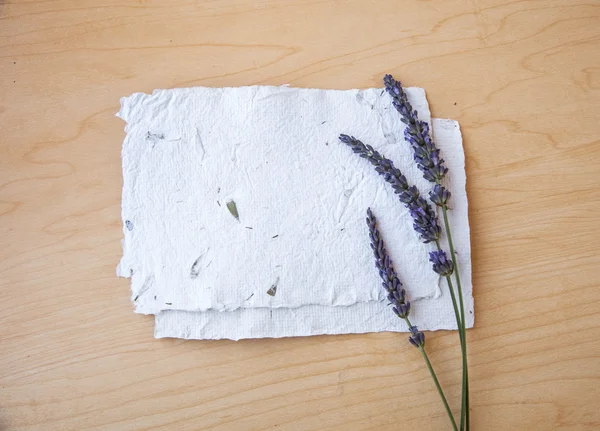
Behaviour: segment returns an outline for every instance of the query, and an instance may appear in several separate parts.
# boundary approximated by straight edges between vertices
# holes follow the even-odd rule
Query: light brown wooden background
[[[409,346],[404,335],[386,333],[289,339],[206,342],[154,341],[152,318],[133,314],[129,299],[129,282],[114,276],[121,252],[120,191],[120,153],[124,123],[115,117],[121,95],[168,87],[279,84],[341,89],[380,86],[384,72],[392,72],[408,85],[426,87],[434,116],[458,119],[465,133],[476,302],[476,328],[469,331],[473,430],[600,430],[600,204],[600,2],[593,0],[480,0],[382,1],[287,0],[139,1],[108,0],[0,1],[0,231],[0,430],[448,430],[448,421],[417,351]],[[458,407],[459,357],[456,333],[428,334],[428,347],[454,407]]]

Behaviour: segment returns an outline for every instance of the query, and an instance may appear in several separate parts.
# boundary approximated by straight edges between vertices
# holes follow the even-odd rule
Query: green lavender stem
[[[468,388],[465,384],[466,378],[466,349],[464,335],[465,337],[464,330],[463,319],[459,309],[459,307],[451,277],[452,276],[445,276],[448,285],[450,294],[455,315],[461,348],[462,364],[462,380],[461,403],[461,413],[460,430],[464,430],[465,413],[465,409],[467,406],[468,395],[467,394]],[[440,244],[436,240],[437,249],[441,250]]]
[[[445,395],[436,374],[425,350],[423,346],[418,346],[419,349],[425,361],[426,365],[435,384],[448,416],[451,423],[454,431],[458,431],[457,425]],[[404,319],[409,328],[413,326],[408,318],[407,318]]]
[[[461,348],[462,364],[462,381],[461,404],[461,413],[460,428],[461,430],[465,429],[466,411],[468,408],[468,380],[466,356],[466,334],[464,330],[464,318],[461,318],[458,322],[458,329]],[[450,276],[447,276],[446,278],[453,301],[454,307],[456,311],[456,301],[454,291],[454,287]]]
[[[463,388],[462,395],[461,422],[461,430],[469,431],[470,427],[469,396],[468,365],[466,339],[466,318],[464,310],[464,304],[458,264],[452,238],[451,230],[447,214],[447,205],[443,205],[442,208],[443,217],[449,244],[450,253],[454,267],[454,273],[457,286],[457,291],[459,299],[459,303],[461,318],[461,327],[458,332],[461,332],[461,344],[463,368],[463,373],[462,384]]]

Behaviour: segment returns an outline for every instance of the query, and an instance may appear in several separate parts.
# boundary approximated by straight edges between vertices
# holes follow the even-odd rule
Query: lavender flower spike
[[[409,186],[406,178],[399,169],[394,166],[393,162],[383,156],[370,145],[366,145],[359,140],[352,136],[342,134],[339,138],[341,142],[346,144],[351,148],[354,153],[367,160],[374,166],[376,171],[390,184],[402,203],[409,209],[410,214],[413,219],[413,227],[420,235],[424,243],[435,242],[439,240],[441,233],[441,229],[438,223],[436,214],[431,206],[420,194],[418,190],[415,186]]]
[[[400,82],[395,80],[390,74],[384,76],[384,83],[387,91],[393,99],[392,104],[401,115],[403,121],[407,126],[404,133],[405,140],[411,144],[414,155],[414,159],[418,167],[423,173],[424,178],[431,182],[439,183],[444,177],[448,170],[445,166],[444,161],[440,156],[440,152],[435,145],[430,135],[429,126],[426,122],[419,120],[417,111],[412,107]]]
[[[424,334],[418,331],[417,327],[410,324],[408,317],[410,310],[410,303],[406,298],[406,293],[393,267],[393,264],[386,250],[384,242],[376,225],[377,221],[370,208],[367,211],[367,216],[366,220],[369,230],[370,244],[374,254],[376,267],[379,271],[380,276],[382,280],[382,285],[388,294],[388,299],[393,307],[393,310],[396,315],[406,321],[412,334],[409,340],[415,347],[422,347],[424,344]]]

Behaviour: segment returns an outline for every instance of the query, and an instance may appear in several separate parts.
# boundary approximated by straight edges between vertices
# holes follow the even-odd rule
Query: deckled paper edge
[[[250,338],[276,338],[333,334],[363,333],[388,331],[393,332],[407,332],[408,329],[403,321],[393,314],[387,302],[370,301],[343,307],[333,307],[313,305],[295,308],[261,309],[239,309],[235,311],[219,311],[191,312],[176,310],[163,311],[155,316],[155,338],[210,339],[227,339],[236,340]],[[445,319],[444,316],[452,313],[448,295],[446,294],[448,301],[434,300],[421,300],[416,302],[411,313],[411,322],[423,330],[456,330],[456,322],[452,319]],[[228,329],[223,330],[225,321]]]

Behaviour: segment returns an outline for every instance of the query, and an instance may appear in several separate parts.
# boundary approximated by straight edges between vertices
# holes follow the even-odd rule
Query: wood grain
[[[434,116],[459,119],[465,138],[473,243],[476,328],[469,331],[473,430],[600,430],[600,270],[598,212],[600,201],[600,2],[587,0],[491,0],[369,1],[347,0],[209,1],[17,0],[0,2],[0,224],[2,242],[0,270],[0,430],[448,430],[442,406],[419,357],[402,336],[389,333],[272,340],[193,342],[152,339],[153,320],[131,313],[127,282],[114,276],[120,253],[120,152],[124,124],[114,116],[121,96],[157,88],[265,84],[347,89],[380,85],[383,73],[392,72],[407,84],[426,88]],[[455,333],[428,334],[428,347],[455,409],[459,403],[459,352]]]

